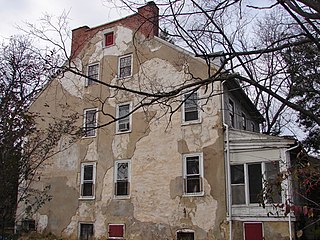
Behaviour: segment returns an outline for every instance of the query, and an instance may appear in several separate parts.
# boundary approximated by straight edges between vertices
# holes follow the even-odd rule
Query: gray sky
[[[69,11],[69,27],[72,29],[85,25],[92,27],[111,21],[128,14],[125,12],[115,8],[111,2],[115,2],[115,0],[0,0],[0,40],[19,33],[15,26],[17,25],[22,26],[24,22],[34,23],[46,13],[52,15],[59,16],[64,11]]]

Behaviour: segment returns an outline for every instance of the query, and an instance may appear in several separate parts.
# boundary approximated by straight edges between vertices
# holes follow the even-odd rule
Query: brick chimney
[[[133,30],[141,33],[148,38],[152,38],[154,36],[158,36],[159,26],[159,10],[156,4],[152,1],[139,8],[138,7],[138,12],[130,16],[96,27],[92,28],[85,26],[72,30],[72,35],[71,58],[75,58],[83,48],[86,42],[92,38],[97,32],[106,28],[111,27],[118,25],[123,25]]]
[[[159,28],[159,9],[156,4],[152,1],[150,1],[145,5],[139,8],[138,9],[138,15],[142,17],[141,21],[142,25],[139,30],[146,36],[149,37],[158,36]]]
[[[90,29],[88,26],[83,26],[72,30],[72,35],[71,52],[71,58],[72,58],[79,53],[79,52],[82,48],[82,47],[88,36],[88,33]]]

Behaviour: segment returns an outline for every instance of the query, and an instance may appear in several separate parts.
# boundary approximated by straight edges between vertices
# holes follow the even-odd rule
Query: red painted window
[[[112,32],[108,33],[106,33],[105,36],[105,44],[106,48],[108,46],[110,46],[114,44],[114,33]]]
[[[123,239],[124,237],[124,225],[122,224],[109,224],[109,232],[108,230],[109,235],[109,239]]]
[[[246,240],[263,240],[263,234],[262,227],[262,223],[244,223],[245,239]]]

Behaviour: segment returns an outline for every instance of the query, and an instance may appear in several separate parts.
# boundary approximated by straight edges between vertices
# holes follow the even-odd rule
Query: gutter
[[[226,140],[226,145],[224,151],[226,153],[225,158],[226,173],[227,179],[226,183],[227,195],[227,208],[228,216],[227,220],[229,223],[229,239],[232,240],[232,201],[231,182],[231,178],[230,159],[230,154],[229,135],[229,127],[225,122],[225,113],[224,106],[225,102],[224,95],[224,88],[223,86],[226,81],[225,79],[221,84],[222,90],[222,111],[223,125],[226,131],[225,130]]]

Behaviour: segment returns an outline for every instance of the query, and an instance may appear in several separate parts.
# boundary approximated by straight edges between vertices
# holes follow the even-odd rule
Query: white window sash
[[[91,199],[95,198],[95,191],[96,173],[96,164],[95,162],[93,163],[82,163],[81,166],[81,171],[80,188],[80,198],[85,199]],[[85,183],[92,183],[93,187],[92,185],[93,195],[91,196],[83,196],[83,188]],[[91,166],[93,167],[92,171],[92,179],[90,180],[85,180],[84,177],[85,170],[84,172],[85,166]]]

